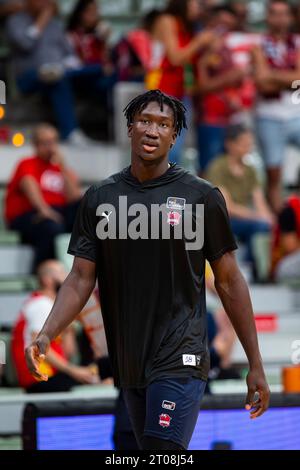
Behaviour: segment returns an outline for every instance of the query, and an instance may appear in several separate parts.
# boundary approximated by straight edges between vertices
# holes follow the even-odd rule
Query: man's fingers
[[[259,417],[265,412],[267,408],[262,404],[261,404],[253,410],[250,414],[250,418],[253,419],[255,419]]]
[[[41,362],[45,359],[45,355],[44,354],[40,354],[40,351],[38,345],[34,345],[27,350],[27,364],[30,372],[33,376],[35,378],[38,380],[43,381],[47,381],[49,377],[45,375],[40,373],[39,369],[40,363]]]
[[[251,419],[255,419],[259,417],[268,409],[269,401],[269,392],[266,392],[263,391],[259,392],[259,397],[252,405],[252,409],[250,413],[250,417]]]
[[[245,407],[248,411],[249,410],[253,407],[254,400],[254,397],[256,390],[249,387],[248,392],[246,399],[246,403]]]

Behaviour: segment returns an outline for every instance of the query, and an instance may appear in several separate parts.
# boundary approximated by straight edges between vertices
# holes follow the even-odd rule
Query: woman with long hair
[[[146,76],[146,89],[159,89],[165,93],[184,101],[187,107],[191,107],[189,100],[184,99],[190,94],[193,83],[193,67],[194,59],[199,51],[207,45],[212,38],[212,33],[207,31],[201,31],[195,34],[197,23],[201,14],[200,4],[198,0],[170,0],[166,8],[157,19],[154,25],[152,33],[153,43],[153,59],[151,67]],[[178,139],[171,153],[171,160],[179,162],[184,142],[184,135],[182,134]]]

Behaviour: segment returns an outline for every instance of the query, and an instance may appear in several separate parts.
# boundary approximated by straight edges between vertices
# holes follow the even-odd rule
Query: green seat
[[[18,277],[10,279],[0,278],[0,292],[5,293],[17,293],[27,291],[36,290],[38,285],[36,277],[29,275],[31,276],[22,277]]]
[[[257,233],[252,239],[252,247],[254,259],[256,264],[257,272],[258,279],[263,282],[268,280],[271,266],[271,254],[272,238],[271,234],[267,233]]]
[[[16,245],[20,244],[20,237],[19,233],[11,231],[8,231],[4,229],[0,229],[0,245]]]
[[[73,256],[68,254],[67,252],[71,234],[61,234],[63,235],[58,235],[55,240],[55,253],[58,260],[62,262],[67,272],[70,272],[72,267],[73,261]]]

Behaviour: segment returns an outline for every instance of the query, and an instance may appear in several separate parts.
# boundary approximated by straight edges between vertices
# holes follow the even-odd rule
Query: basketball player
[[[205,292],[205,260],[209,261],[214,272],[216,288],[226,311],[241,341],[249,362],[249,372],[247,377],[248,393],[245,405],[252,419],[261,416],[268,407],[269,394],[259,350],[252,308],[247,285],[238,268],[233,251],[237,248],[232,233],[224,199],[219,190],[168,161],[168,154],[186,123],[184,106],[176,99],[155,90],[138,96],[125,109],[132,149],[131,166],[88,190],[79,209],[68,251],[75,256],[72,270],[60,290],[54,306],[39,336],[26,351],[27,363],[32,374],[41,380],[48,380],[39,370],[39,362],[45,354],[50,343],[80,312],[90,295],[98,278],[102,310],[109,352],[116,386],[122,388],[138,444],[141,449],[187,450],[197,419],[209,368],[209,354],[207,346]],[[193,235],[185,228],[192,219]],[[161,207],[157,220],[155,209]],[[204,240],[198,242],[202,231]]]

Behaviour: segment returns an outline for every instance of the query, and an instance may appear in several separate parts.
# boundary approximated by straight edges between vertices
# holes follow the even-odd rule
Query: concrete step
[[[0,257],[1,261],[0,266],[0,278],[5,278],[16,276],[20,276],[30,274],[33,258],[33,251],[31,247],[27,246],[6,246],[2,245],[0,248]]]
[[[67,163],[77,174],[83,183],[89,183],[98,182],[119,171],[127,164],[128,158],[123,156],[123,152],[114,145],[99,143],[86,148],[82,148],[69,145],[62,145],[61,149]],[[33,149],[28,143],[22,147],[16,148],[10,145],[1,145],[0,162],[0,184],[6,184],[9,180],[15,167],[20,160],[33,155]]]

